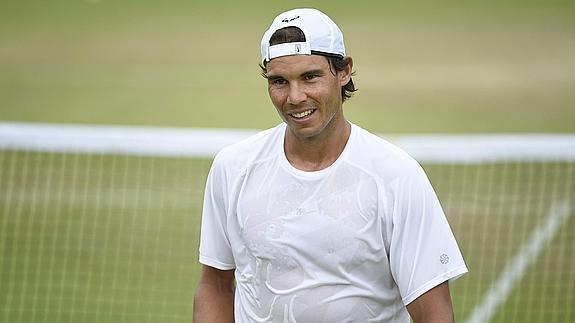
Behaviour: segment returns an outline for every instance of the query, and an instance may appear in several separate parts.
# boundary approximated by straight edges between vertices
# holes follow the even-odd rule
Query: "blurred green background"
[[[354,122],[372,131],[389,133],[438,132],[575,132],[575,3],[571,1],[296,1],[254,1],[50,0],[3,0],[0,4],[0,120],[60,123],[87,123],[203,127],[268,128],[280,121],[267,97],[266,84],[259,74],[259,41],[276,13],[297,6],[316,6],[334,18],[344,32],[348,54],[355,58],[356,82],[360,90],[345,106],[348,117]]]

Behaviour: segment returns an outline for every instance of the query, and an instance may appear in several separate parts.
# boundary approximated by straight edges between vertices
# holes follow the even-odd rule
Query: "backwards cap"
[[[312,9],[304,8],[302,9],[293,9],[280,14],[275,18],[269,28],[264,34],[261,43],[261,51],[262,63],[264,64],[277,57],[292,55],[311,55],[312,51],[316,54],[324,54],[345,57],[345,50],[342,33],[338,26],[326,15],[317,9]],[[297,27],[304,33],[306,42],[295,42],[279,44],[270,46],[269,42],[271,37],[276,31],[286,27]]]

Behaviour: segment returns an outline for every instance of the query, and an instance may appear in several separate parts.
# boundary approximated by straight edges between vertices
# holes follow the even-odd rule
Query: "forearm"
[[[223,290],[215,287],[209,284],[200,284],[196,290],[194,302],[194,322],[199,323],[234,323],[234,293],[232,289],[227,289]]]
[[[424,317],[417,319],[413,319],[413,323],[451,323],[455,322],[453,316],[434,316],[432,317]]]

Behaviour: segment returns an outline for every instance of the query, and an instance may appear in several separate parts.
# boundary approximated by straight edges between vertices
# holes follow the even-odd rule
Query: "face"
[[[272,102],[283,120],[287,123],[290,133],[300,139],[306,139],[321,138],[345,126],[342,108],[341,87],[349,81],[351,74],[351,62],[344,71],[336,72],[333,68],[331,69],[328,61],[325,57],[316,55],[292,55],[272,59],[266,66],[266,74],[268,81],[268,91]]]

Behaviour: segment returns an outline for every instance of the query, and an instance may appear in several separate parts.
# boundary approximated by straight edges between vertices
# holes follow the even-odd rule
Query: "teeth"
[[[292,113],[291,115],[296,118],[302,118],[309,115],[313,112],[313,109],[309,109],[311,110],[307,110],[300,113]]]

